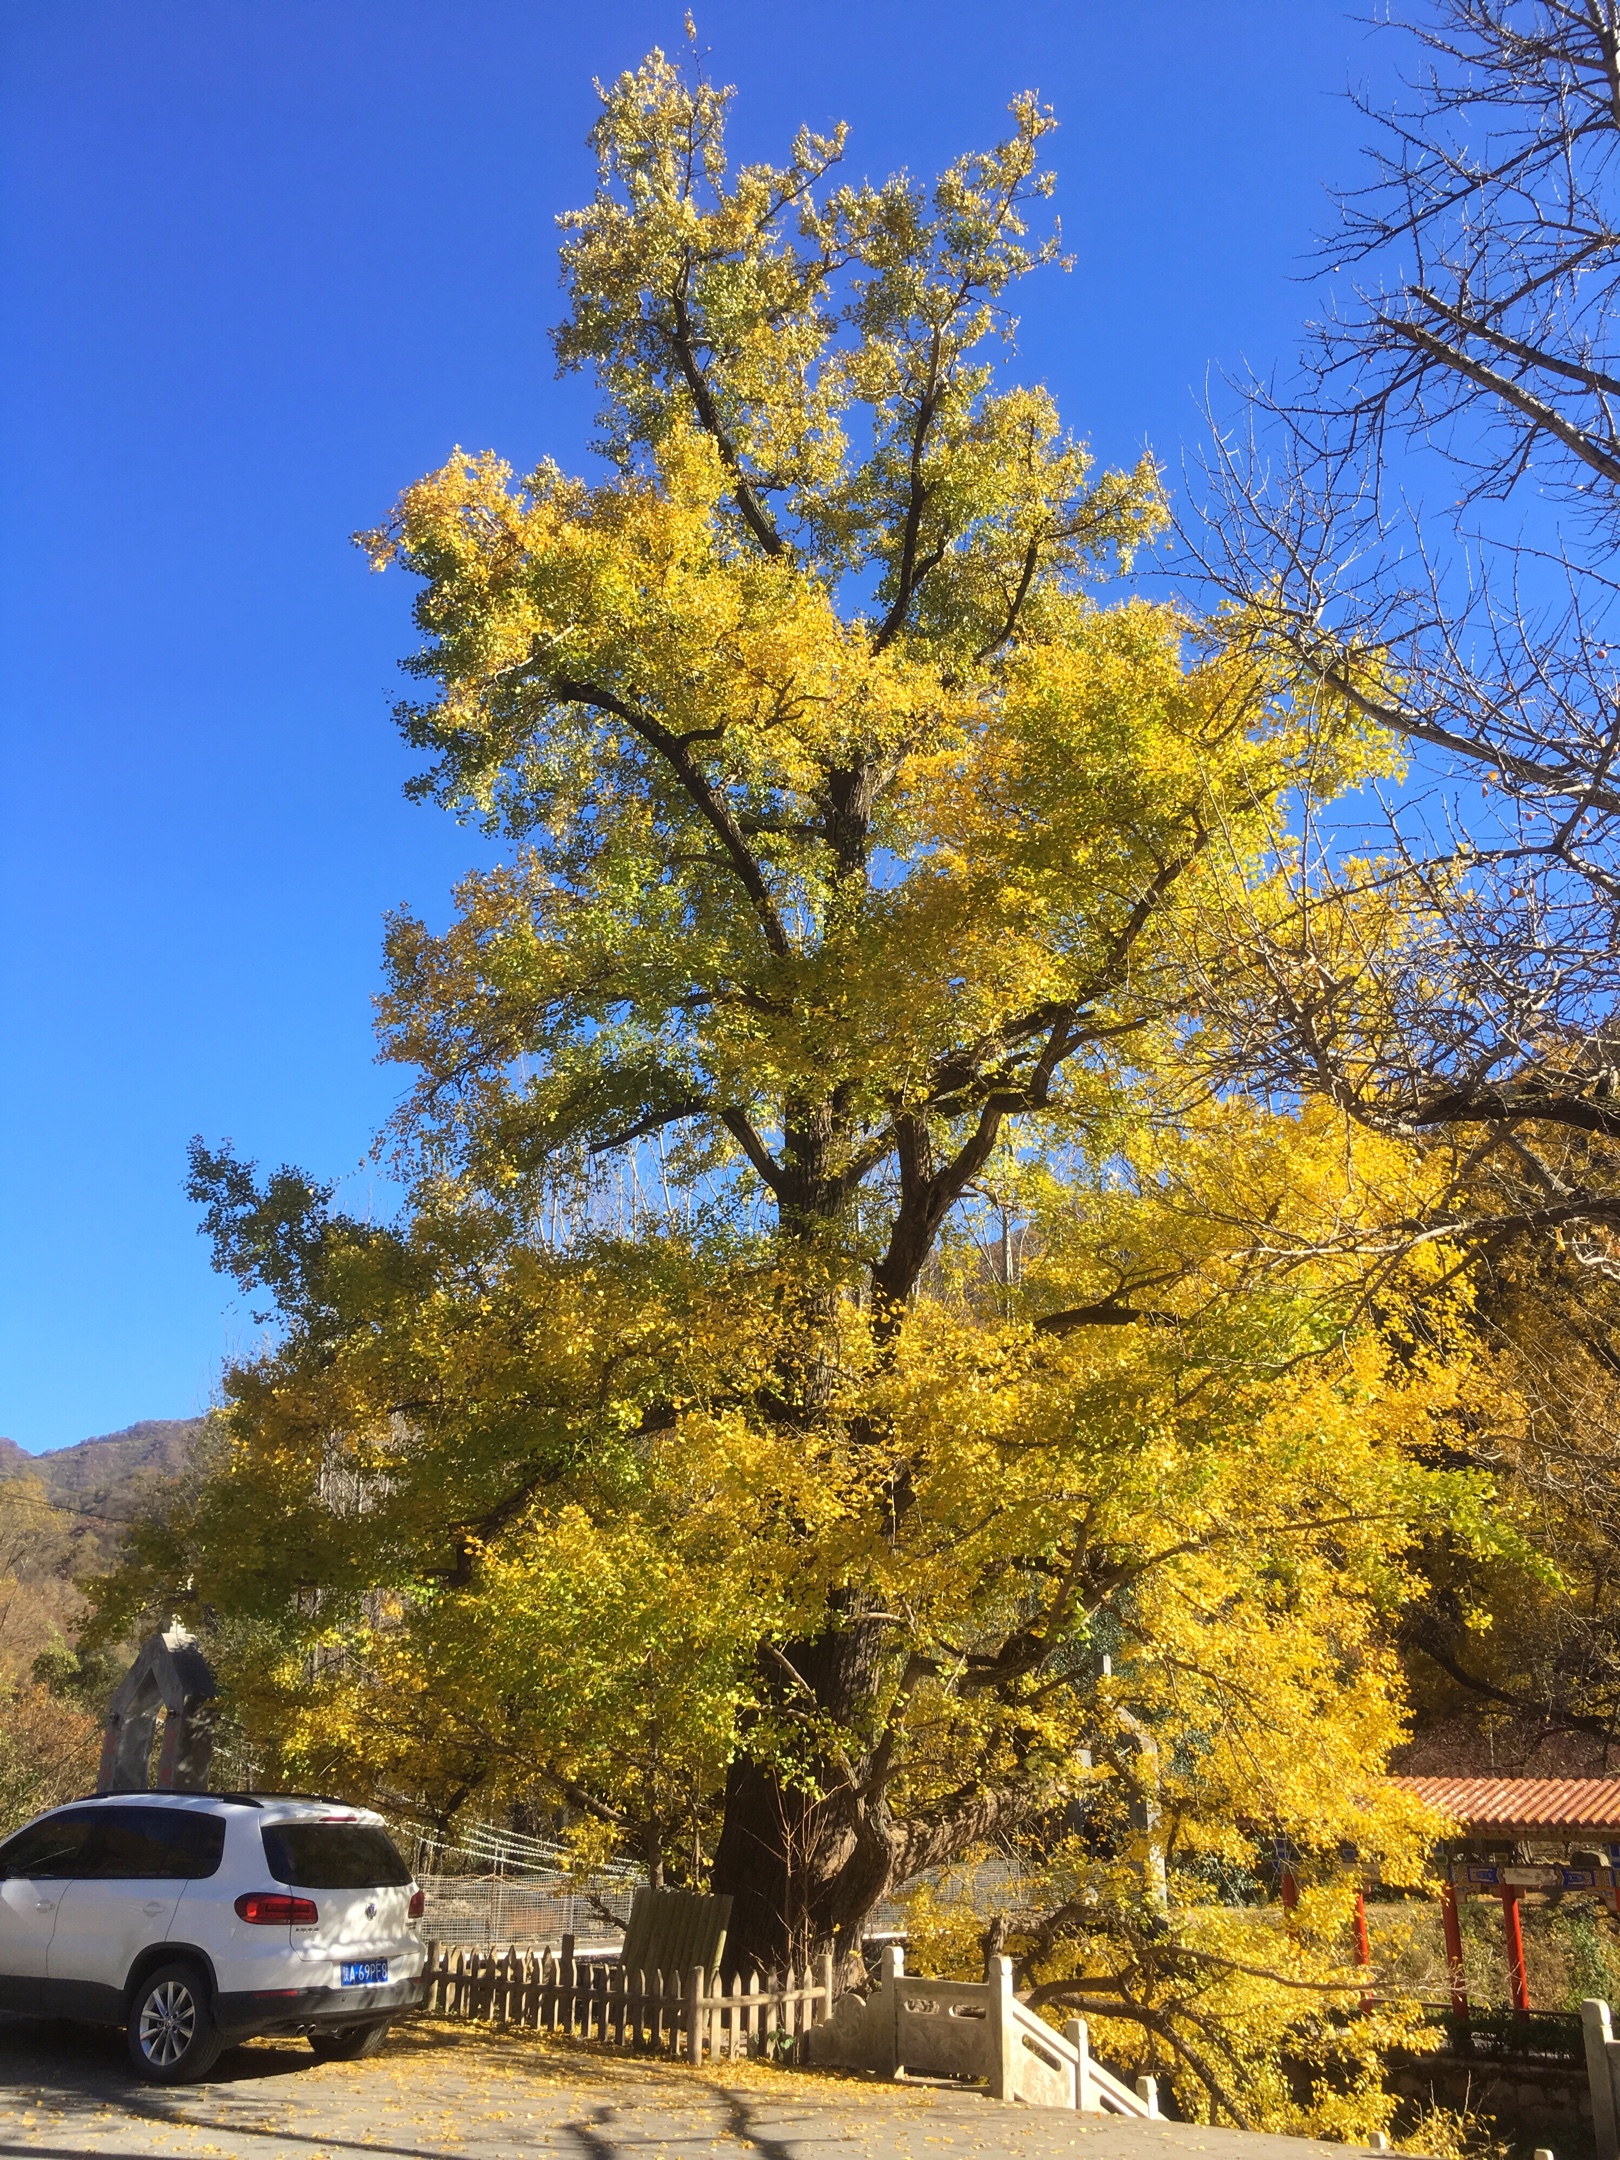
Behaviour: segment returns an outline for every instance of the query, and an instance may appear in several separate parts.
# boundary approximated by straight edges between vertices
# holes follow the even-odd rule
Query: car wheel
[[[195,1966],[173,1962],[155,1969],[138,1984],[130,2003],[127,2026],[127,2046],[136,2072],[154,2083],[190,2082],[207,2074],[224,2045],[212,2015],[207,1984]]]
[[[369,2023],[311,2031],[308,2036],[311,2047],[318,2059],[325,2061],[349,2061],[369,2058],[381,2052],[392,2022],[387,2019]]]

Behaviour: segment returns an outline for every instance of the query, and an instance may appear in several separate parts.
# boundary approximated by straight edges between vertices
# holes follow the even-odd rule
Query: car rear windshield
[[[350,1823],[306,1821],[264,1825],[261,1832],[267,1865],[272,1878],[287,1885],[313,1889],[365,1889],[409,1884],[411,1875],[387,1834],[380,1827]]]

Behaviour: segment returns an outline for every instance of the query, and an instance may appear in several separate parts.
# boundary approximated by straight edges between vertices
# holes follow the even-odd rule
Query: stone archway
[[[217,1689],[212,1671],[193,1637],[178,1625],[164,1633],[154,1633],[143,1642],[134,1662],[110,1700],[97,1783],[98,1793],[158,1790],[206,1790],[217,1712]],[[151,1755],[160,1712],[165,1722],[155,1780],[150,1777]]]

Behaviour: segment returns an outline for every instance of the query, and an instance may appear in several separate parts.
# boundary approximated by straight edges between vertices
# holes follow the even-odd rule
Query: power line
[[[79,1507],[69,1503],[11,1491],[11,1481],[0,1479],[0,1500],[10,1504],[42,1508],[48,1512],[83,1517],[113,1524],[128,1526],[145,1518],[139,1515],[117,1517],[94,1509]]]

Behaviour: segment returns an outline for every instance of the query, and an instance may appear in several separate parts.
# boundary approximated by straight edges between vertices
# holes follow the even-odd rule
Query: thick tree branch
[[[904,625],[922,574],[917,553],[922,515],[932,491],[923,477],[923,460],[927,438],[938,408],[941,334],[937,327],[933,334],[927,383],[919,397],[910,446],[907,508],[896,575],[895,597],[874,642],[874,650],[881,652],[889,646]],[[927,568],[936,566],[943,553],[943,545],[929,559]]]
[[[700,422],[715,443],[734,482],[734,499],[750,531],[769,556],[780,557],[788,553],[787,546],[759,501],[755,489],[742,469],[740,458],[720,418],[713,393],[697,359],[692,322],[684,291],[678,286],[671,297],[675,326],[671,341]]]
[[[1515,337],[1495,325],[1457,307],[1421,285],[1410,287],[1413,297],[1465,335],[1478,338],[1531,368],[1560,376],[1598,395],[1620,395],[1620,380],[1594,367],[1571,360]],[[1620,238],[1604,233],[1583,253],[1590,254],[1600,247],[1608,252],[1620,248]],[[1560,265],[1560,274],[1567,275],[1574,263]]]
[[[925,1819],[916,1819],[899,1832],[894,1872],[895,1882],[909,1881],[930,1868],[948,1864],[970,1848],[1014,1827],[1029,1817],[1040,1797],[1025,1787],[993,1790],[971,1788],[947,1799]]]
[[[1620,1137],[1620,1105],[1609,1106],[1577,1093],[1556,1093],[1549,1087],[1527,1084],[1503,1090],[1456,1090],[1432,1096],[1418,1105],[1407,1120],[1416,1131],[1463,1124],[1517,1125],[1529,1120],[1610,1137]]]
[[[746,1113],[739,1108],[730,1108],[721,1112],[721,1121],[738,1141],[751,1165],[772,1192],[779,1197],[785,1183],[784,1172],[766,1148]]]
[[[1060,1336],[1088,1327],[1140,1325],[1151,1327],[1172,1327],[1182,1324],[1180,1315],[1155,1309],[1134,1307],[1115,1296],[1043,1316],[1033,1323],[1039,1332]]]
[[[1032,537],[1026,549],[1019,580],[1010,601],[1002,624],[996,635],[974,654],[975,664],[982,664],[994,655],[1013,634],[1040,560],[1039,540]]]
[[[553,693],[562,700],[612,714],[665,759],[696,808],[716,833],[751,901],[772,953],[784,958],[790,950],[789,938],[760,866],[748,848],[730,807],[693,760],[683,739],[602,686],[557,675],[552,682]]]
[[[1577,458],[1610,482],[1620,482],[1620,445],[1600,443],[1591,433],[1568,420],[1555,408],[1494,368],[1490,367],[1420,325],[1394,315],[1376,318],[1390,334],[1409,343],[1433,360],[1495,396],[1569,449]]]
[[[650,1112],[633,1124],[591,1144],[588,1151],[593,1156],[614,1150],[675,1123],[704,1114],[712,1107],[705,1099],[696,1098],[668,1107]]]
[[[572,1780],[559,1780],[559,1788],[569,1803],[606,1825],[622,1829],[630,1822],[631,1818],[600,1799]]]

